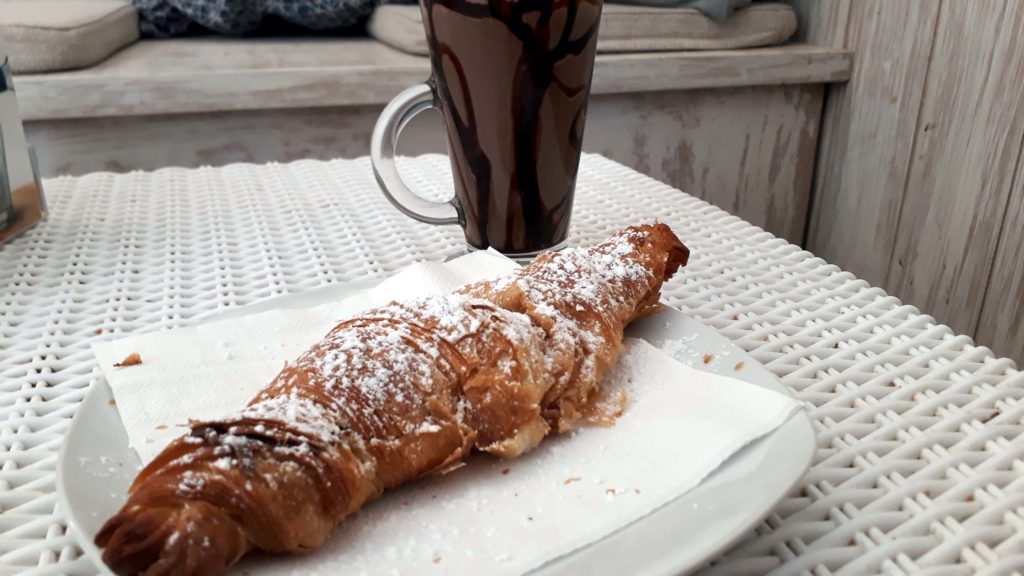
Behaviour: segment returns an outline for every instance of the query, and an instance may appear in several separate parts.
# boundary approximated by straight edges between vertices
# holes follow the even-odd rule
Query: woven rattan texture
[[[737,342],[785,382],[808,406],[819,434],[819,449],[807,478],[760,526],[707,571],[711,574],[910,574],[1012,573],[1024,565],[1024,378],[1011,364],[857,278],[716,208],[601,157],[584,158],[573,221],[576,241],[592,241],[625,224],[656,218],[671,224],[693,249],[692,263],[666,290],[665,299]],[[134,332],[179,326],[201,313],[334,282],[385,276],[415,261],[440,258],[460,247],[459,229],[424,226],[399,215],[378,192],[366,159],[191,170],[173,169],[124,175],[99,174],[46,182],[52,210],[50,220],[0,250],[0,574],[93,574],[96,568],[81,556],[56,504],[54,470],[63,434],[97,372],[89,347],[92,342]],[[415,185],[440,193],[450,187],[445,158],[434,156],[406,162],[403,168]]]

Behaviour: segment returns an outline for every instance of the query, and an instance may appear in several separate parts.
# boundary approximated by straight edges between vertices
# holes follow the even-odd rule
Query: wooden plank
[[[796,12],[798,20],[798,28],[793,40],[797,42],[814,45],[841,48],[846,47],[846,35],[851,5],[851,0],[791,0],[791,4]]]
[[[648,94],[595,96],[591,103],[583,149],[598,152],[723,207],[777,235],[792,240],[799,239],[805,221],[823,86],[819,85],[663,92]],[[381,107],[350,107],[346,108],[232,112],[219,114],[177,115],[27,122],[28,137],[37,147],[41,169],[46,176],[87,173],[101,170],[118,172],[174,166],[224,165],[233,162],[260,162],[364,156],[368,151],[370,134]],[[446,152],[443,135],[436,116],[417,117],[400,139],[400,153]]]
[[[916,142],[887,285],[898,295],[960,332],[973,333],[977,324],[1021,142],[1024,137],[1024,11],[1024,2],[981,0],[970,2],[943,2],[916,137]]]
[[[599,55],[595,66],[593,88],[594,94],[611,94],[674,90],[829,83],[846,81],[850,78],[853,56],[848,50],[795,44],[787,44],[780,46],[740,50],[661,52]]]
[[[823,94],[823,85],[751,88],[596,97],[590,108],[584,146],[586,150],[599,153],[714,204],[792,242],[799,242],[805,226]]]
[[[1022,142],[1017,164],[1015,182],[1012,188],[1001,230],[999,242],[976,334],[977,341],[992,348],[997,354],[1009,357],[1024,365],[1024,142]]]
[[[36,120],[252,110],[373,105],[383,104],[403,89],[429,76],[429,60],[399,52],[370,39],[321,39],[302,41],[251,41],[227,39],[184,39],[140,42],[95,67],[79,71],[16,77],[25,120]],[[815,83],[842,81],[849,77],[853,58],[847,51],[796,44],[750,50],[674,52],[600,55],[595,67],[593,93],[610,94],[704,88]]]
[[[851,5],[846,45],[855,52],[857,62],[850,83],[831,87],[826,102],[812,203],[812,213],[806,241],[809,250],[875,284],[884,284],[895,239],[898,216],[908,171],[939,5],[939,0],[896,2],[885,0],[859,0]]]
[[[371,132],[382,108],[373,106],[326,109],[248,111],[212,114],[194,114],[28,122],[24,125],[28,139],[35,146],[41,173],[46,177],[58,175],[80,175],[98,171],[123,172],[134,170],[155,170],[167,166],[196,167],[206,165],[220,166],[236,162],[264,163],[312,159],[351,158],[368,155]],[[400,153],[411,154],[446,151],[442,125],[434,114],[425,114],[416,118],[404,132],[400,144]]]

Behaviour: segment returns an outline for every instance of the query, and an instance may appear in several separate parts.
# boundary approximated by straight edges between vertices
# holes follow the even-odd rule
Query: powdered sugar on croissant
[[[138,475],[126,504],[96,536],[108,565],[120,574],[219,574],[252,548],[284,553],[317,547],[346,516],[386,490],[421,476],[451,469],[474,449],[512,458],[526,452],[552,431],[569,430],[585,418],[603,376],[619,356],[624,326],[655,308],[662,283],[687,261],[688,252],[667,227],[659,224],[625,229],[597,246],[546,254],[506,278],[467,286],[456,293],[387,305],[343,322],[284,370],[239,413],[215,422],[192,422],[190,434],[172,443]]]

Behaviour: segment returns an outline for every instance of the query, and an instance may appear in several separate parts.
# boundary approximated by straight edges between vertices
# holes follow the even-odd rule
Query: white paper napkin
[[[468,465],[446,476],[426,479],[388,494],[343,523],[322,549],[308,555],[248,557],[238,568],[250,574],[521,574],[596,540],[645,515],[692,488],[741,447],[780,426],[800,405],[793,399],[735,379],[694,370],[641,340],[631,340],[606,385],[626,388],[630,401],[614,428],[588,428],[566,436],[547,439],[534,451],[512,462],[476,455]],[[307,310],[280,310],[188,328],[128,338],[95,346],[95,354],[110,384],[131,443],[146,463],[182,430],[162,426],[183,423],[190,418],[212,418],[239,407],[275,376],[283,364],[322,337],[338,320],[361,309],[399,297],[446,292],[464,283],[510,271],[514,263],[478,252],[450,263],[415,266],[361,296]],[[111,366],[136,351],[144,363],[118,369]]]
[[[447,263],[424,263],[412,266],[384,281],[373,289],[347,299],[304,309],[284,309],[200,324],[196,326],[129,337],[119,340],[94,344],[93,351],[111,388],[131,445],[146,464],[183,432],[182,426],[190,420],[214,419],[233,408],[240,408],[276,376],[287,360],[292,360],[321,339],[341,320],[358,312],[396,300],[431,294],[446,293],[473,281],[500,276],[509,272],[517,266],[513,261],[490,252],[474,252]],[[140,355],[142,364],[121,368],[113,366],[135,352]]]

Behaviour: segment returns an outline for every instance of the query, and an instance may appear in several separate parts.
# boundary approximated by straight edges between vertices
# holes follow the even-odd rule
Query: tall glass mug
[[[567,238],[582,143],[602,4],[602,0],[420,0],[432,64],[432,79],[400,94],[383,111],[372,136],[371,156],[376,177],[387,198],[403,213],[430,224],[458,224],[463,227],[470,248],[492,248],[518,259],[563,246]],[[428,108],[438,108],[443,115],[456,195],[448,202],[431,202],[415,194],[403,182],[394,163],[396,141],[401,131],[413,116]]]

